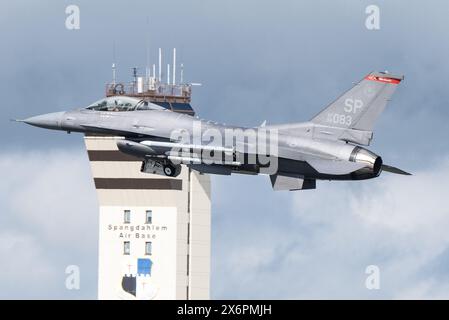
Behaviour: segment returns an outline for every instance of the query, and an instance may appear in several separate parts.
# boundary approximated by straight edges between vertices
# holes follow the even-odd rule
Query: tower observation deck
[[[106,88],[105,92],[107,97],[124,95],[125,96],[140,98],[159,105],[165,108],[176,112],[187,113],[193,115],[195,113],[191,105],[192,86],[201,85],[197,83],[184,83],[184,75],[183,64],[181,64],[181,76],[180,83],[176,83],[176,49],[173,50],[172,81],[170,81],[170,64],[167,64],[166,82],[162,80],[161,51],[159,48],[159,76],[156,75],[156,66],[154,63],[151,68],[147,65],[145,76],[139,76],[137,72],[137,68],[133,68],[133,81],[126,83],[116,81],[116,75],[115,62],[112,66],[113,76],[112,82],[106,84]]]

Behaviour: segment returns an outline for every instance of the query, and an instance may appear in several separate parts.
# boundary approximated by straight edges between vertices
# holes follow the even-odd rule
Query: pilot
[[[113,109],[111,110],[115,112],[116,112],[120,111],[119,106],[121,104],[120,101],[114,100],[114,105],[115,105]]]

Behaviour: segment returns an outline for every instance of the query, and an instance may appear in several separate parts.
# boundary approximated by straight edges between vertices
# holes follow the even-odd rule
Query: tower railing
[[[150,78],[150,81],[139,80],[128,83],[110,83],[106,84],[106,95],[107,97],[119,95],[131,96],[158,102],[171,102],[190,103],[191,99],[192,88],[192,84],[170,84],[160,83]]]

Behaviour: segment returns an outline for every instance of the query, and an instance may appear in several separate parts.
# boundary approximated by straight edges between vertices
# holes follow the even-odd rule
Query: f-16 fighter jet
[[[231,126],[168,110],[160,104],[122,95],[113,96],[102,99],[84,108],[35,116],[21,121],[31,125],[44,128],[89,134],[105,135],[117,137],[117,144],[120,151],[142,160],[141,172],[159,174],[174,177],[180,173],[181,165],[186,165],[192,169],[203,173],[229,175],[233,173],[256,174],[264,174],[269,175],[274,190],[289,190],[316,189],[316,180],[360,180],[378,177],[384,171],[405,175],[409,173],[383,163],[382,158],[373,152],[363,147],[369,145],[373,137],[373,125],[384,109],[403,77],[390,74],[386,72],[372,72],[307,122],[272,125],[263,124],[254,128]]]

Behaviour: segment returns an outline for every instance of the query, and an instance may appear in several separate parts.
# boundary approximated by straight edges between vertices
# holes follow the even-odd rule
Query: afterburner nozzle
[[[374,153],[366,149],[358,146],[354,148],[352,152],[349,160],[353,162],[364,164],[367,168],[371,169],[372,173],[377,176],[380,172],[382,165],[382,158]]]

